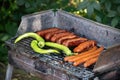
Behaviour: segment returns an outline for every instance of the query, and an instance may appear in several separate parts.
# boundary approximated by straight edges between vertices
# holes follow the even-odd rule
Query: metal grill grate
[[[73,63],[64,62],[63,60],[63,56],[59,55],[52,54],[48,55],[44,55],[36,53],[31,49],[30,44],[30,42],[34,39],[30,38],[27,38],[20,41],[21,42],[16,43],[15,47],[18,53],[19,53],[23,54],[24,52],[24,56],[25,55],[29,57],[35,57],[39,58],[39,61],[47,64],[48,65],[49,65],[54,68],[59,69],[66,72],[68,74],[73,75],[80,78],[88,78],[88,79],[92,77],[94,77],[94,73],[92,71],[92,67],[91,69],[85,68],[81,65],[77,67],[75,67],[71,64]],[[40,66],[39,66],[35,64],[35,67],[36,65],[38,69],[38,66],[40,69]],[[12,42],[12,44],[14,40],[13,38]]]

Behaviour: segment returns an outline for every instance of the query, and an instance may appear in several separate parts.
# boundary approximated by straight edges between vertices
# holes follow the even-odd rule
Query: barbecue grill
[[[94,65],[89,68],[85,68],[81,65],[77,67],[74,67],[71,63],[65,62],[63,61],[63,57],[59,55],[59,56],[54,54],[48,55],[43,55],[36,53],[31,49],[30,44],[31,40],[34,40],[31,38],[27,38],[22,40],[15,45],[14,42],[15,38],[21,34],[28,32],[34,32],[40,30],[49,28],[53,27],[57,27],[63,29],[73,32],[78,35],[82,37],[87,37],[85,38],[96,40],[99,45],[104,45],[105,49],[106,49],[111,46],[120,43],[120,30],[92,21],[79,16],[76,16],[72,14],[65,11],[59,10],[55,11],[55,12],[52,10],[46,10],[48,11],[39,12],[24,16],[22,18],[20,25],[16,34],[14,37],[7,41],[6,40],[6,45],[8,48],[8,54],[9,62],[6,76],[6,80],[10,80],[12,75],[13,66],[17,67],[24,70],[29,73],[31,73],[39,77],[44,80],[92,80],[94,79],[99,80],[99,76],[96,75],[92,70]]]

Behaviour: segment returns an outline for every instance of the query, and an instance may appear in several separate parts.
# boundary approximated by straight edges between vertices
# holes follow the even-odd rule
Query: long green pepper
[[[49,42],[45,42],[45,45],[51,47],[56,48],[61,50],[68,56],[73,55],[72,51],[67,47],[63,45],[57,43]]]
[[[31,48],[36,52],[42,54],[47,54],[54,53],[58,53],[60,52],[54,49],[43,49],[39,48],[37,44],[39,43],[35,40],[34,39],[31,43]]]
[[[45,46],[45,42],[43,38],[37,34],[33,32],[30,32],[23,34],[16,38],[15,42],[13,43],[16,43],[25,38],[31,37],[37,40],[38,41],[38,45],[41,49],[42,48]]]

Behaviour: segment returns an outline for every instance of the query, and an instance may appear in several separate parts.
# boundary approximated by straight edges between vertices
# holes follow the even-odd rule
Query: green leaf
[[[77,7],[79,10],[84,9],[88,6],[89,2],[88,0],[83,0],[83,2],[79,3],[78,7]]]
[[[0,41],[4,41],[3,42],[11,38],[11,35],[4,33],[2,34],[0,34]]]
[[[94,2],[94,4],[93,5],[96,10],[100,10],[100,4],[98,2]]]
[[[114,17],[117,13],[114,11],[109,11],[107,16],[110,17]]]
[[[0,31],[4,31],[4,26],[0,24]]]
[[[113,0],[113,3],[118,4],[120,3],[120,0]]]
[[[31,7],[30,6],[30,5],[27,1],[25,4],[26,9],[27,8]]]
[[[95,18],[97,22],[101,22],[101,17],[97,16]]]
[[[104,24],[108,24],[110,19],[109,17],[105,16],[104,15],[102,22]]]
[[[94,10],[94,8],[92,4],[91,6],[87,6],[87,12],[88,16],[91,16],[93,14]]]
[[[118,6],[117,9],[118,14],[120,14],[120,6]]]
[[[6,32],[12,35],[15,35],[18,27],[17,28],[17,24],[13,22],[8,22],[7,24],[6,22],[5,28]]]
[[[111,26],[115,27],[118,23],[119,22],[119,18],[118,17],[114,17],[116,18],[113,18],[111,22]]]
[[[111,6],[111,2],[109,1],[108,0],[105,4],[105,9],[106,7],[107,11],[110,11]]]
[[[20,6],[24,5],[25,1],[26,0],[16,0],[16,3]]]
[[[105,3],[106,0],[100,0],[101,3]]]
[[[0,45],[0,51],[6,51],[7,50],[4,43]]]
[[[94,13],[102,19],[103,19],[104,15],[105,16],[102,11],[94,10]]]

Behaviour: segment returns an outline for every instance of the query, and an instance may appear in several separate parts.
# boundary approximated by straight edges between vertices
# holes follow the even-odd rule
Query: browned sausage
[[[51,38],[51,39],[52,42],[56,42],[57,40],[58,39],[65,36],[72,34],[74,33],[67,32],[63,32],[63,33],[54,34]]]
[[[67,60],[72,59],[76,57],[77,56],[66,56],[64,59],[64,61],[69,61]]]
[[[71,35],[64,36],[58,39],[56,42],[60,44],[65,40],[76,38],[77,36],[73,34],[69,34]]]
[[[46,40],[51,40],[51,38],[54,34],[63,33],[61,32],[66,32],[66,30],[56,30],[56,31],[49,33],[46,34],[45,37]]]
[[[79,38],[70,39],[63,41],[63,43],[62,44],[68,47],[73,47],[78,45],[83,42],[88,41],[86,40],[88,39],[84,38],[79,37]]]
[[[81,53],[77,55],[73,58],[72,59],[68,59],[68,62],[73,62],[78,60],[82,57],[80,56],[84,56],[90,54],[96,50],[97,48],[95,45],[94,47],[87,51]]]
[[[98,59],[98,57],[96,57],[88,60],[84,63],[84,67],[88,67],[95,63]]]
[[[96,41],[92,40],[89,40],[85,42],[80,44],[72,50],[75,52],[81,52],[86,49],[90,47],[92,47],[96,45]]]
[[[82,56],[80,56],[80,58],[72,64],[75,66],[77,66],[82,63],[88,60],[99,56],[99,54],[103,51],[104,47],[102,46],[93,52],[89,54]]]
[[[42,30],[36,32],[37,34],[43,37],[45,36],[45,34],[56,31],[57,30],[59,30],[59,28],[57,28],[53,27],[55,28],[50,28]]]

